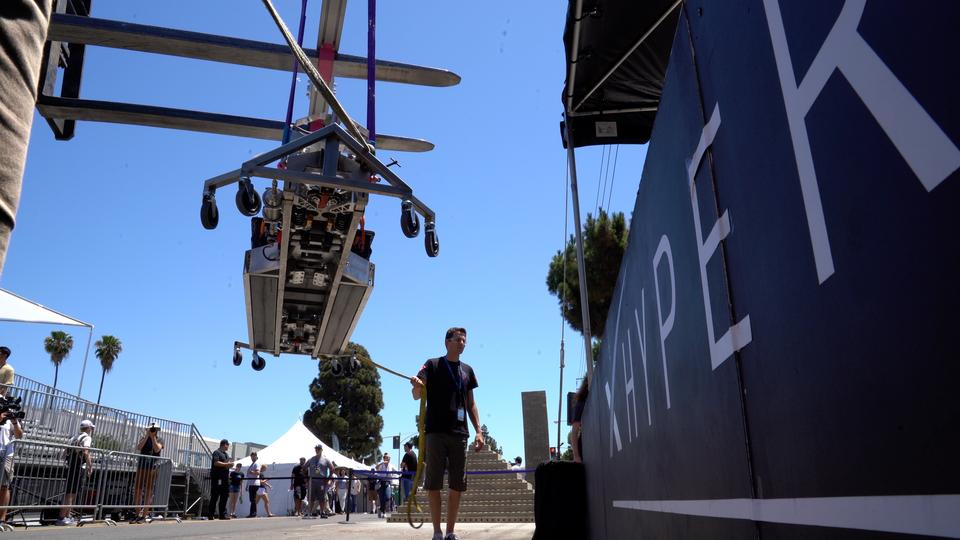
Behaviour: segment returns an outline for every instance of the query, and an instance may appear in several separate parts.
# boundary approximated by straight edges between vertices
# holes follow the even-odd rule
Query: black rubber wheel
[[[262,371],[265,367],[266,363],[264,359],[258,355],[259,354],[254,353],[251,363],[252,368],[256,371]]]
[[[403,201],[401,209],[401,216],[400,223],[403,234],[408,238],[414,238],[419,234],[420,228],[420,223],[419,218],[410,201]]]
[[[216,228],[219,220],[219,215],[216,200],[212,195],[204,196],[200,211],[200,217],[201,223],[205,229],[212,230]]]
[[[241,353],[239,349],[235,349],[233,354],[233,358],[232,361],[234,365],[239,367],[242,363],[242,357]]]
[[[338,377],[342,375],[344,371],[343,365],[339,359],[333,359],[331,366],[331,375]]]
[[[256,215],[260,212],[262,205],[260,196],[256,191],[254,186],[247,180],[239,183],[235,200],[238,211],[242,214],[248,217],[252,217]]]
[[[437,257],[440,249],[439,242],[434,224],[428,223],[425,230],[424,243],[426,252],[429,257]]]

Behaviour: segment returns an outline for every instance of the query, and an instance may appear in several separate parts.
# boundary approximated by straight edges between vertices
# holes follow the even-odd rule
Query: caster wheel
[[[255,352],[254,351],[251,363],[252,368],[256,371],[262,371],[265,367],[266,361]]]
[[[361,366],[360,361],[355,357],[357,356],[352,356],[349,360],[347,366],[347,370],[348,374],[354,374],[359,371]]]
[[[343,365],[339,359],[334,359],[336,360],[332,360],[331,368],[331,372],[333,376],[339,377],[344,373],[344,369]]]
[[[419,218],[410,201],[403,201],[401,208],[401,218],[400,222],[402,231],[405,236],[409,238],[414,238],[419,234],[420,228]]]
[[[204,194],[200,212],[200,217],[201,223],[205,229],[212,230],[217,227],[219,219],[219,215],[215,197],[212,193]]]
[[[244,179],[239,182],[238,189],[235,200],[238,211],[245,216],[250,217],[257,215],[260,211],[262,205],[260,196],[256,191],[252,183],[249,179]]]
[[[239,349],[235,349],[233,355],[232,361],[234,366],[240,366],[242,363],[242,357],[241,353]]]
[[[424,243],[426,252],[429,257],[436,257],[439,253],[440,246],[434,223],[427,223],[425,229]]]

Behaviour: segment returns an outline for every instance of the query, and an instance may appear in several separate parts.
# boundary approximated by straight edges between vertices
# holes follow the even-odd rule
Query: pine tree
[[[383,420],[379,413],[384,406],[379,373],[370,361],[369,352],[360,345],[350,342],[345,353],[356,356],[362,365],[355,373],[336,376],[332,373],[333,360],[321,359],[318,377],[313,380],[309,388],[313,402],[303,417],[304,425],[326,444],[330,444],[334,432],[340,441],[340,453],[367,456],[378,450],[382,443]]]

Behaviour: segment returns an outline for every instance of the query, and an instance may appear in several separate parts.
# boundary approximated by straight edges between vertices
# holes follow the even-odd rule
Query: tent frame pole
[[[582,320],[582,330],[587,367],[587,379],[592,382],[593,376],[593,357],[587,285],[585,268],[583,242],[581,226],[580,209],[577,179],[577,175],[572,124],[568,116],[565,123],[567,134],[567,145],[570,174],[571,191],[573,206],[577,258]]]
[[[81,374],[77,396],[82,398],[81,394],[85,373],[88,358],[94,329],[94,325],[88,325],[88,338],[87,342],[83,361]]]

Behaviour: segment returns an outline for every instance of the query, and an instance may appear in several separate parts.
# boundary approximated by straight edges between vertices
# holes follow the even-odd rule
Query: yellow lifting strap
[[[418,525],[414,525],[412,518],[413,508],[416,508],[417,512],[422,512],[422,508],[416,500],[417,488],[420,482],[424,467],[425,445],[425,413],[427,393],[425,384],[422,388],[419,408],[418,425],[418,459],[417,468],[412,489],[407,501],[407,512],[408,522],[412,528],[418,529],[423,526],[424,520],[421,519]],[[368,361],[375,367],[409,381],[410,377],[379,364],[371,360]]]

